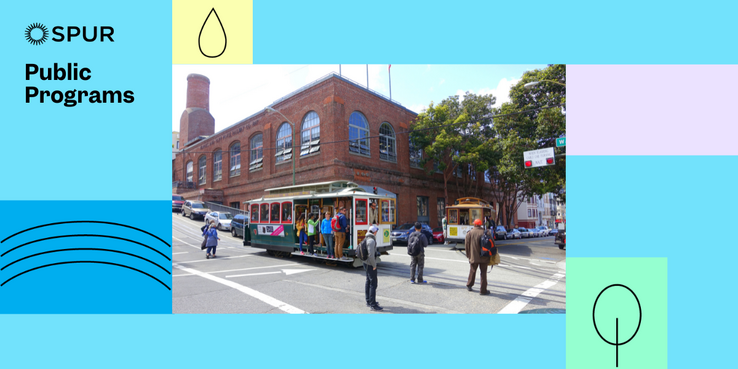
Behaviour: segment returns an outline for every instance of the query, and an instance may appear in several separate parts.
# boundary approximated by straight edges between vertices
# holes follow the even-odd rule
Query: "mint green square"
[[[617,368],[643,368],[654,369],[667,368],[667,258],[567,258],[566,368],[571,369],[616,368],[616,346],[606,343],[603,338],[613,343],[620,343],[617,347]],[[595,314],[593,323],[593,309]]]

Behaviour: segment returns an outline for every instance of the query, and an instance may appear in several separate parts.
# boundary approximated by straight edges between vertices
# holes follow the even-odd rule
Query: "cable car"
[[[454,205],[446,207],[447,227],[447,233],[445,236],[449,244],[455,243],[457,248],[459,244],[464,245],[466,234],[474,227],[473,223],[475,219],[480,219],[484,222],[486,217],[496,218],[495,210],[489,203],[481,199],[473,197],[466,197],[458,199]]]
[[[246,202],[249,208],[250,218],[249,227],[251,247],[266,249],[268,254],[274,256],[301,256],[352,265],[359,268],[363,262],[355,256],[355,248],[364,238],[370,226],[375,223],[379,230],[376,235],[378,253],[387,252],[393,248],[390,236],[392,225],[396,223],[396,203],[394,198],[370,193],[353,182],[342,180],[266,189],[263,197]],[[340,207],[345,207],[349,231],[342,252],[349,260],[327,259],[327,246],[315,243],[316,256],[298,253],[299,243],[295,230],[296,219],[302,214],[307,221],[312,214],[318,214],[318,220],[322,221],[327,211],[332,218]],[[376,219],[369,219],[371,202],[376,204]],[[244,237],[244,246],[248,245]],[[303,251],[308,248],[304,244]]]

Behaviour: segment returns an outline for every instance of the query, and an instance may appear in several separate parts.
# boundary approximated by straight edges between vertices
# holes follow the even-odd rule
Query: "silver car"
[[[221,230],[230,231],[231,229],[231,223],[233,216],[228,212],[218,212],[217,211],[208,213],[205,217],[205,222],[208,223],[211,221],[214,221],[217,229]]]
[[[549,236],[549,232],[550,232],[549,228],[545,226],[540,226],[536,228],[540,231],[541,235],[539,236],[544,237],[545,237]]]
[[[517,229],[511,229],[511,230],[507,232],[507,238],[510,239],[521,239],[522,237],[522,233]]]
[[[518,230],[523,238],[527,238],[531,237],[531,232],[527,229],[523,227],[519,227]]]

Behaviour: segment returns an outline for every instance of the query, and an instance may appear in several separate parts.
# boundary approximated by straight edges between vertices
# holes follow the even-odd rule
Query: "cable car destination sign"
[[[524,151],[524,163],[526,168],[530,168],[546,166],[553,165],[555,164],[554,153],[554,148],[550,147],[537,150],[529,151]]]

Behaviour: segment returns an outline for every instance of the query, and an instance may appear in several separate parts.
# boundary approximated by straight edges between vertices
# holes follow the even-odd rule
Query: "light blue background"
[[[3,86],[0,90],[0,99],[4,104],[0,152],[3,162],[2,180],[0,184],[0,200],[166,200],[170,197],[171,169],[171,3],[136,1],[104,4],[94,1],[63,2],[37,1],[33,2],[4,2],[2,10],[4,15],[0,28],[3,44]],[[134,103],[96,104],[84,102],[72,108],[53,103],[25,103],[25,86],[34,86],[44,90],[132,90],[135,99]],[[55,62],[61,65],[71,62],[91,69],[92,78],[87,81],[40,81],[38,75],[26,82],[25,77],[26,63],[33,63],[43,67],[52,67]],[[114,26],[113,42],[83,42],[81,35],[70,42],[51,42],[53,26]],[[40,45],[31,45],[25,40],[24,31],[32,23],[41,23],[49,27],[49,40]]]
[[[735,195],[738,178],[738,156],[570,156],[567,161],[567,257],[668,257],[668,362],[670,368],[723,367],[732,355],[734,340],[724,339],[738,328],[736,321],[723,311],[732,309],[736,301],[734,284],[735,276],[735,261],[738,257],[738,244],[735,240],[735,225],[731,224],[732,210],[738,208],[738,199]]]
[[[36,1],[3,4],[2,38],[4,83],[0,96],[5,105],[1,120],[3,171],[0,192],[1,200],[167,200],[171,178],[170,154],[171,58],[171,4],[167,2],[133,1],[122,3]],[[254,62],[268,63],[737,63],[733,37],[736,3],[720,2],[646,4],[634,1],[596,4],[589,2],[422,2],[409,4],[393,1],[366,3],[337,2],[254,2]],[[476,365],[513,365],[517,367],[564,367],[564,316],[313,316],[305,317],[233,315],[134,315],[0,315],[0,352],[3,367],[132,367],[276,366],[281,367],[458,367]],[[674,368],[729,362],[727,342],[715,340],[736,327],[720,315],[693,309],[695,296],[726,296],[719,283],[727,283],[736,246],[717,235],[688,236],[694,222],[703,230],[735,208],[735,175],[727,173],[738,164],[734,158],[632,158],[570,157],[568,213],[572,256],[667,256],[669,260],[669,361]],[[24,104],[24,64],[30,62],[48,66],[54,62],[77,62],[92,69],[94,78],[88,82],[33,82],[44,89],[129,89],[135,91],[136,103],[75,106]],[[113,25],[115,44],[52,43],[31,47],[23,38],[23,31],[32,21],[52,25]],[[345,341],[345,353],[299,355],[298,341],[318,343]],[[662,237],[644,235],[626,240],[618,233],[603,237],[598,229],[602,227],[663,228]],[[700,245],[707,245],[725,260],[714,269],[696,266]],[[376,345],[372,359],[359,361],[349,345],[361,338]],[[618,198],[592,210],[591,200]],[[216,348],[210,356],[201,341],[213,342]],[[597,212],[611,221],[597,221]]]

